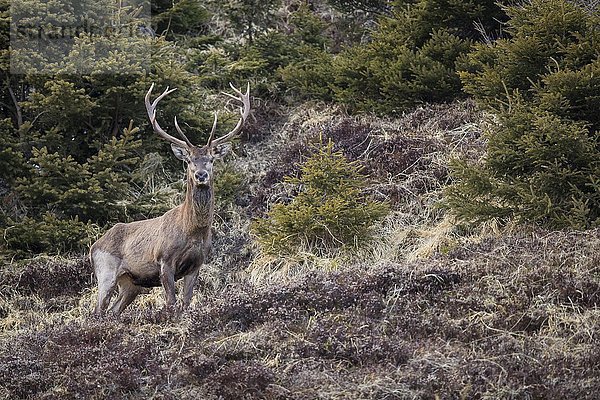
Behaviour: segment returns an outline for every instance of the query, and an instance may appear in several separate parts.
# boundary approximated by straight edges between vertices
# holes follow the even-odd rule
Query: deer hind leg
[[[134,301],[138,294],[144,292],[143,288],[141,288],[134,284],[129,275],[121,275],[118,279],[117,283],[118,287],[118,296],[114,304],[109,311],[117,315],[121,313],[126,307]]]
[[[97,249],[92,256],[92,261],[95,268],[95,273],[98,284],[98,297],[96,306],[94,312],[97,315],[102,314],[108,306],[117,282],[117,274],[121,263],[121,259],[106,252]]]

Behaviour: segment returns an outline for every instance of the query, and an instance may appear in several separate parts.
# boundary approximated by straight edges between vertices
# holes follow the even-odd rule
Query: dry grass
[[[594,399],[600,390],[600,231],[575,232],[549,232],[530,227],[483,226],[475,230],[465,230],[435,205],[447,180],[447,158],[459,153],[476,160],[481,154],[481,117],[468,102],[419,109],[399,119],[386,121],[366,117],[348,118],[335,109],[299,108],[270,128],[276,131],[259,142],[246,141],[231,164],[234,171],[243,171],[243,199],[221,204],[215,226],[215,259],[205,270],[190,310],[179,317],[163,312],[163,293],[158,289],[140,297],[120,318],[97,319],[89,315],[96,295],[88,263],[81,258],[40,258],[2,265],[0,273],[0,398],[191,399],[455,399],[567,398]],[[275,172],[285,164],[295,170],[289,158],[320,134],[338,138],[340,149],[372,170],[372,191],[393,202],[394,210],[377,228],[379,240],[353,254],[307,249],[293,259],[266,257],[253,245],[249,230],[249,219],[261,213],[257,199],[275,199],[283,194]],[[386,158],[373,155],[378,149],[392,148],[399,170],[377,169]]]
[[[245,157],[234,160],[237,170],[248,171],[249,206],[246,210],[251,218],[263,216],[271,204],[289,199],[292,194],[283,182],[283,177],[297,174],[301,162],[310,156],[314,144],[329,140],[350,160],[359,162],[371,179],[368,191],[374,198],[389,202],[393,211],[375,230],[376,242],[354,254],[344,254],[335,249],[328,251],[302,248],[297,257],[282,259],[261,255],[259,249],[255,249],[248,270],[254,280],[267,279],[285,279],[286,275],[314,269],[334,269],[341,265],[358,262],[372,264],[385,261],[412,261],[429,256],[437,251],[446,251],[463,239],[464,234],[456,235],[457,227],[453,219],[438,207],[444,186],[449,182],[448,163],[451,158],[459,156],[473,160],[481,159],[486,145],[480,134],[486,127],[486,116],[477,110],[472,102],[467,101],[444,105],[422,106],[396,119],[384,119],[367,116],[346,117],[339,108],[328,106],[301,106],[295,109],[273,129],[273,135],[266,141],[244,146]],[[482,229],[468,236],[488,235],[488,229]]]
[[[416,262],[339,266],[336,271],[313,271],[286,277],[286,283],[264,282],[259,286],[242,281],[200,293],[188,313],[176,318],[162,312],[163,299],[159,289],[143,297],[119,319],[94,319],[89,314],[94,291],[87,285],[71,296],[56,295],[53,284],[45,283],[26,296],[2,286],[4,318],[0,342],[0,389],[10,398],[216,398],[367,399],[396,398],[593,398],[600,388],[599,370],[600,231],[566,233],[531,230],[458,246],[447,253]],[[47,266],[35,264],[41,271]]]

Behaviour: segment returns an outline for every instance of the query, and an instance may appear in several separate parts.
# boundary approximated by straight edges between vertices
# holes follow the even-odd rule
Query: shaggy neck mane
[[[188,178],[187,183],[186,197],[183,206],[184,220],[186,225],[190,231],[208,227],[212,224],[213,214],[213,189],[212,184],[205,186],[195,186],[193,183],[191,178]]]

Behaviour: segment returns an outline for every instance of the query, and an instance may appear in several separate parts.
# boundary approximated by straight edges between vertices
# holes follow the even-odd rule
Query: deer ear
[[[171,147],[174,154],[177,158],[181,160],[186,161],[189,159],[189,152],[186,148],[175,145],[176,144],[171,144]]]
[[[230,152],[232,147],[230,143],[224,143],[218,145],[212,149],[212,153],[215,158],[216,159],[220,159]]]

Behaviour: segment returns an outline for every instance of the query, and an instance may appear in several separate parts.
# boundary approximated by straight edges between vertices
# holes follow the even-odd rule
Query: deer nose
[[[208,181],[209,177],[209,175],[207,171],[198,171],[195,173],[195,177],[198,182],[204,182]]]

